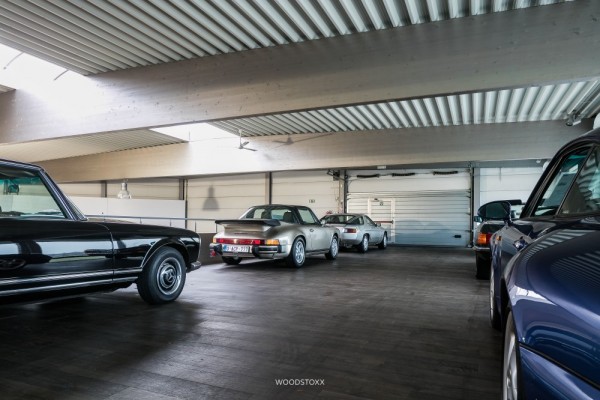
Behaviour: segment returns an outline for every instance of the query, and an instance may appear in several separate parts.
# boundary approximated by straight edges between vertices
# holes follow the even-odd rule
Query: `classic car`
[[[78,296],[95,292],[116,290],[136,283],[139,294],[143,300],[151,304],[158,304],[173,301],[180,295],[185,283],[186,273],[200,267],[199,256],[200,238],[195,232],[182,229],[86,218],[62,192],[42,168],[29,164],[0,160],[0,304],[27,301],[39,301],[53,298]]]
[[[600,128],[566,144],[555,156],[535,187],[517,221],[510,218],[510,205],[506,202],[497,202],[496,207],[503,209],[503,217],[507,225],[493,235],[491,245],[492,257],[490,287],[490,324],[504,332],[503,399],[600,399]]]
[[[490,249],[490,241],[491,237],[495,232],[503,227],[505,223],[501,218],[504,212],[501,206],[495,213],[493,209],[487,210],[489,204],[493,206],[498,204],[498,202],[493,202],[482,205],[479,209],[475,220],[478,224],[475,230],[474,237],[473,249],[475,253],[476,265],[476,279],[490,279],[491,256]],[[521,200],[507,200],[511,205],[511,218],[517,218],[522,208],[522,204]],[[486,210],[489,216],[485,218],[482,217]]]
[[[336,228],[323,226],[310,208],[303,206],[281,205],[259,205],[251,208],[242,215],[240,219],[224,220],[216,220],[216,224],[222,225],[224,230],[215,235],[210,246],[211,256],[220,255],[226,264],[235,265],[240,263],[243,258],[282,259],[290,266],[300,268],[305,262],[306,255],[324,254],[327,259],[332,260],[338,256],[339,234]]]
[[[346,248],[355,247],[358,251],[363,253],[368,251],[369,246],[377,245],[381,249],[385,249],[387,246],[388,235],[386,230],[379,224],[372,221],[367,215],[361,214],[356,214],[344,213],[342,214],[329,214],[321,218],[321,222],[328,226],[336,227],[340,233],[340,245]]]

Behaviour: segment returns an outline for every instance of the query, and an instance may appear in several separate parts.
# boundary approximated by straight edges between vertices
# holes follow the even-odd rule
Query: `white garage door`
[[[470,175],[468,170],[437,170],[393,171],[349,171],[350,176],[347,200],[347,208],[349,212],[366,213],[391,231],[390,238],[396,244],[416,245],[466,246],[470,238]]]

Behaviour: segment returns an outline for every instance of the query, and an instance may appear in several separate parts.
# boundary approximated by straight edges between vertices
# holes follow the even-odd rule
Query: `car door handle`
[[[314,232],[314,229],[312,228],[308,230],[311,232]]]

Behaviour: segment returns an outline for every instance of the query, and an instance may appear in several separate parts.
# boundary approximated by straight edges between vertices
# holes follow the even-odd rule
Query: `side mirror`
[[[495,201],[484,204],[480,207],[477,212],[478,216],[484,220],[502,220],[506,221],[511,219],[511,203],[508,201]]]
[[[479,223],[483,222],[483,218],[478,215],[473,217],[473,222]]]

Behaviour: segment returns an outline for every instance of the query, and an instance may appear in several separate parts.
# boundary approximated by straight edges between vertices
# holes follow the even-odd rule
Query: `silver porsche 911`
[[[332,260],[337,257],[339,242],[339,232],[336,228],[325,226],[318,219],[310,208],[302,206],[280,205],[263,205],[253,207],[244,213],[240,219],[228,220],[217,220],[216,223],[223,226],[224,230],[215,235],[210,246],[210,256],[220,255],[225,263],[232,265],[239,264],[243,258],[284,259],[289,266],[300,267],[304,264],[306,256],[320,254],[324,254],[327,259]]]
[[[356,247],[359,252],[366,252],[370,245],[376,245],[381,249],[387,248],[388,235],[387,231],[378,224],[371,220],[367,215],[361,214],[355,214],[345,213],[343,214],[329,214],[322,218],[320,221],[328,226],[336,227],[340,233],[340,246],[347,247]]]

